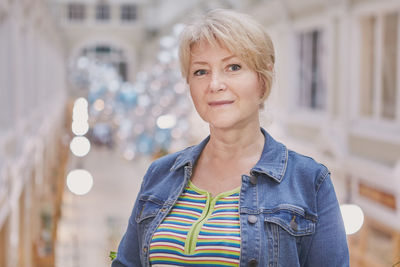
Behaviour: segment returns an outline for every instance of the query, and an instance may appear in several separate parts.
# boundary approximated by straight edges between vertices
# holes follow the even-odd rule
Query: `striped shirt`
[[[239,266],[240,246],[240,225],[238,208],[239,204],[239,194],[240,188],[225,192],[213,197],[209,193],[198,188],[190,182],[178,199],[175,205],[153,235],[150,247],[150,262],[152,266]]]

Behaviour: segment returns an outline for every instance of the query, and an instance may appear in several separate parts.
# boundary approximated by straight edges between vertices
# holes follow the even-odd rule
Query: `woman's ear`
[[[259,81],[261,89],[260,99],[264,99],[266,92],[267,94],[267,89],[265,80],[262,78],[260,74],[258,75],[259,77]]]

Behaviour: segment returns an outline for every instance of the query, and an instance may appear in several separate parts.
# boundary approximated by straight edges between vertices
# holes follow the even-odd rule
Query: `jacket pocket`
[[[306,213],[303,208],[293,205],[287,204],[283,204],[278,206],[270,211],[266,212],[264,218],[265,222],[277,224],[292,236],[299,236],[310,235],[315,232],[316,220],[316,216],[311,214]]]
[[[267,242],[266,246],[268,250],[268,266],[274,267],[283,266],[289,266],[294,267],[301,266],[300,260],[306,249],[308,247],[316,228],[316,216],[311,214],[306,213],[304,209],[298,206],[287,204],[281,204],[269,210],[264,210],[264,222],[266,238]]]
[[[138,224],[139,224],[148,219],[156,216],[158,212],[161,208],[163,204],[163,202],[157,198],[153,196],[148,196],[144,195],[139,198],[138,212],[137,213],[135,219]]]

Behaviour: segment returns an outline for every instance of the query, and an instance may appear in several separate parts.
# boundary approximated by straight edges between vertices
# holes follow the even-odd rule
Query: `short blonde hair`
[[[265,88],[263,99],[267,98],[271,90],[273,79],[273,71],[275,60],[274,49],[272,41],[270,37],[265,31],[262,25],[255,21],[247,15],[232,10],[216,9],[210,11],[196,21],[186,26],[180,35],[179,56],[182,75],[187,81],[188,78],[191,53],[191,49],[193,45],[204,41],[212,45],[225,47],[242,60],[252,69],[257,72],[263,83]]]

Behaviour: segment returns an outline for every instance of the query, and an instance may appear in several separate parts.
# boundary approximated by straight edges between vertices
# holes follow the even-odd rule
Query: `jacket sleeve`
[[[317,189],[316,202],[318,219],[316,227],[316,231],[313,237],[311,245],[304,266],[312,267],[317,266],[342,267],[349,266],[349,254],[346,235],[340,209],[329,173],[326,173],[321,179],[320,185]]]

